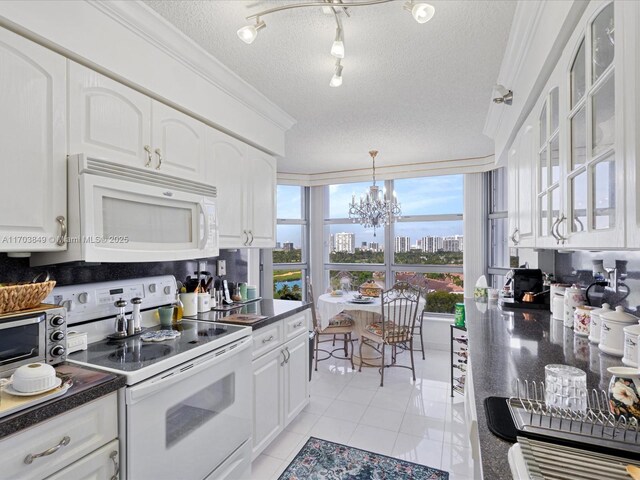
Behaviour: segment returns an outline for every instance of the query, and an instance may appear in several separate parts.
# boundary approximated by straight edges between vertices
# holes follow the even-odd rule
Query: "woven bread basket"
[[[54,280],[37,283],[19,284],[0,287],[0,314],[33,308],[39,305],[51,292],[56,284]]]

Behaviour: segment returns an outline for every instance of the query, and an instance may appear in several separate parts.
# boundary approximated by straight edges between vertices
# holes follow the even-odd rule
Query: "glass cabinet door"
[[[548,93],[542,106],[538,120],[539,143],[537,176],[538,180],[538,188],[537,192],[538,202],[538,237],[551,237],[555,239],[554,226],[558,216],[554,215],[551,194],[554,189],[559,190],[560,173],[559,150],[559,87],[554,87]],[[559,205],[555,205],[555,209],[559,209]]]
[[[570,64],[569,80],[570,92],[570,111],[568,117],[570,148],[570,161],[567,179],[568,219],[566,226],[568,233],[576,235],[616,228],[616,175],[615,148],[616,130],[614,57],[615,48],[614,3],[609,3],[592,18]],[[593,237],[585,238],[584,242],[595,241]]]

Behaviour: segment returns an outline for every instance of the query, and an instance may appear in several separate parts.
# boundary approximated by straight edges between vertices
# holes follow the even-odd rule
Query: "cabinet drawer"
[[[288,340],[295,337],[301,333],[308,331],[308,319],[306,313],[296,314],[291,317],[284,319],[285,325],[285,336],[286,340]]]
[[[72,479],[95,480],[111,480],[118,475],[120,462],[119,455],[119,444],[118,440],[114,440],[101,448],[75,462],[62,470],[47,478],[46,480],[67,480]]]
[[[253,334],[253,358],[256,358],[261,355],[270,351],[282,344],[284,336],[283,335],[283,321],[280,321],[259,330]]]
[[[115,392],[109,395],[11,436],[0,441],[0,470],[2,478],[23,479],[45,478],[92,452],[117,437],[117,398]],[[48,455],[36,458],[29,464],[24,462],[28,454],[36,455],[60,444],[65,437],[69,439],[67,445]]]

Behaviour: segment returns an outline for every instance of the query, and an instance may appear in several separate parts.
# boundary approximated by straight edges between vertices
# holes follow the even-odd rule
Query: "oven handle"
[[[204,355],[205,358],[200,358],[181,365],[170,370],[163,376],[161,375],[151,380],[143,382],[127,389],[127,404],[133,404],[158,391],[166,388],[172,384],[192,376],[221,362],[252,346],[252,337],[247,337],[221,348],[228,349],[224,353],[216,355],[214,351]],[[235,348],[230,349],[230,346],[236,344]]]
[[[6,323],[0,323],[0,330],[12,328],[31,324],[40,323],[44,319],[44,315],[36,317],[31,317],[26,319],[14,321],[4,322]]]

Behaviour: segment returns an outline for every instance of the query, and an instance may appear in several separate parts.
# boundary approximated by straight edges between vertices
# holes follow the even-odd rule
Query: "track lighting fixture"
[[[494,90],[498,93],[498,97],[493,98],[493,103],[499,104],[512,105],[513,97],[513,93],[511,90],[507,90],[503,85],[494,85]]]
[[[330,50],[331,55],[337,59],[335,72],[330,82],[330,87],[337,87],[342,85],[342,66],[340,62],[345,56],[344,33],[340,19],[341,14],[350,17],[348,9],[354,7],[371,6],[391,2],[395,0],[351,0],[312,0],[305,2],[280,5],[246,17],[247,21],[255,19],[255,24],[240,28],[237,32],[239,38],[247,44],[251,44],[257,36],[259,30],[267,26],[259,19],[263,16],[285,10],[309,7],[321,7],[323,13],[335,16],[336,24],[336,35]],[[403,8],[411,12],[414,19],[419,23],[426,23],[434,16],[435,8],[428,3],[409,0],[404,4]]]
[[[435,8],[431,5],[427,3],[423,2],[415,2],[412,0],[406,3],[403,8],[408,11],[410,11],[413,17],[418,23],[422,24],[427,22],[433,17],[435,12]]]
[[[257,36],[259,30],[266,27],[266,24],[257,17],[255,25],[248,25],[239,29],[237,33],[240,39],[246,43],[250,44],[254,41]]]
[[[336,61],[335,72],[331,80],[329,85],[332,87],[337,87],[341,86],[343,81],[342,77],[342,73],[343,67],[341,64],[341,60],[339,59]]]

